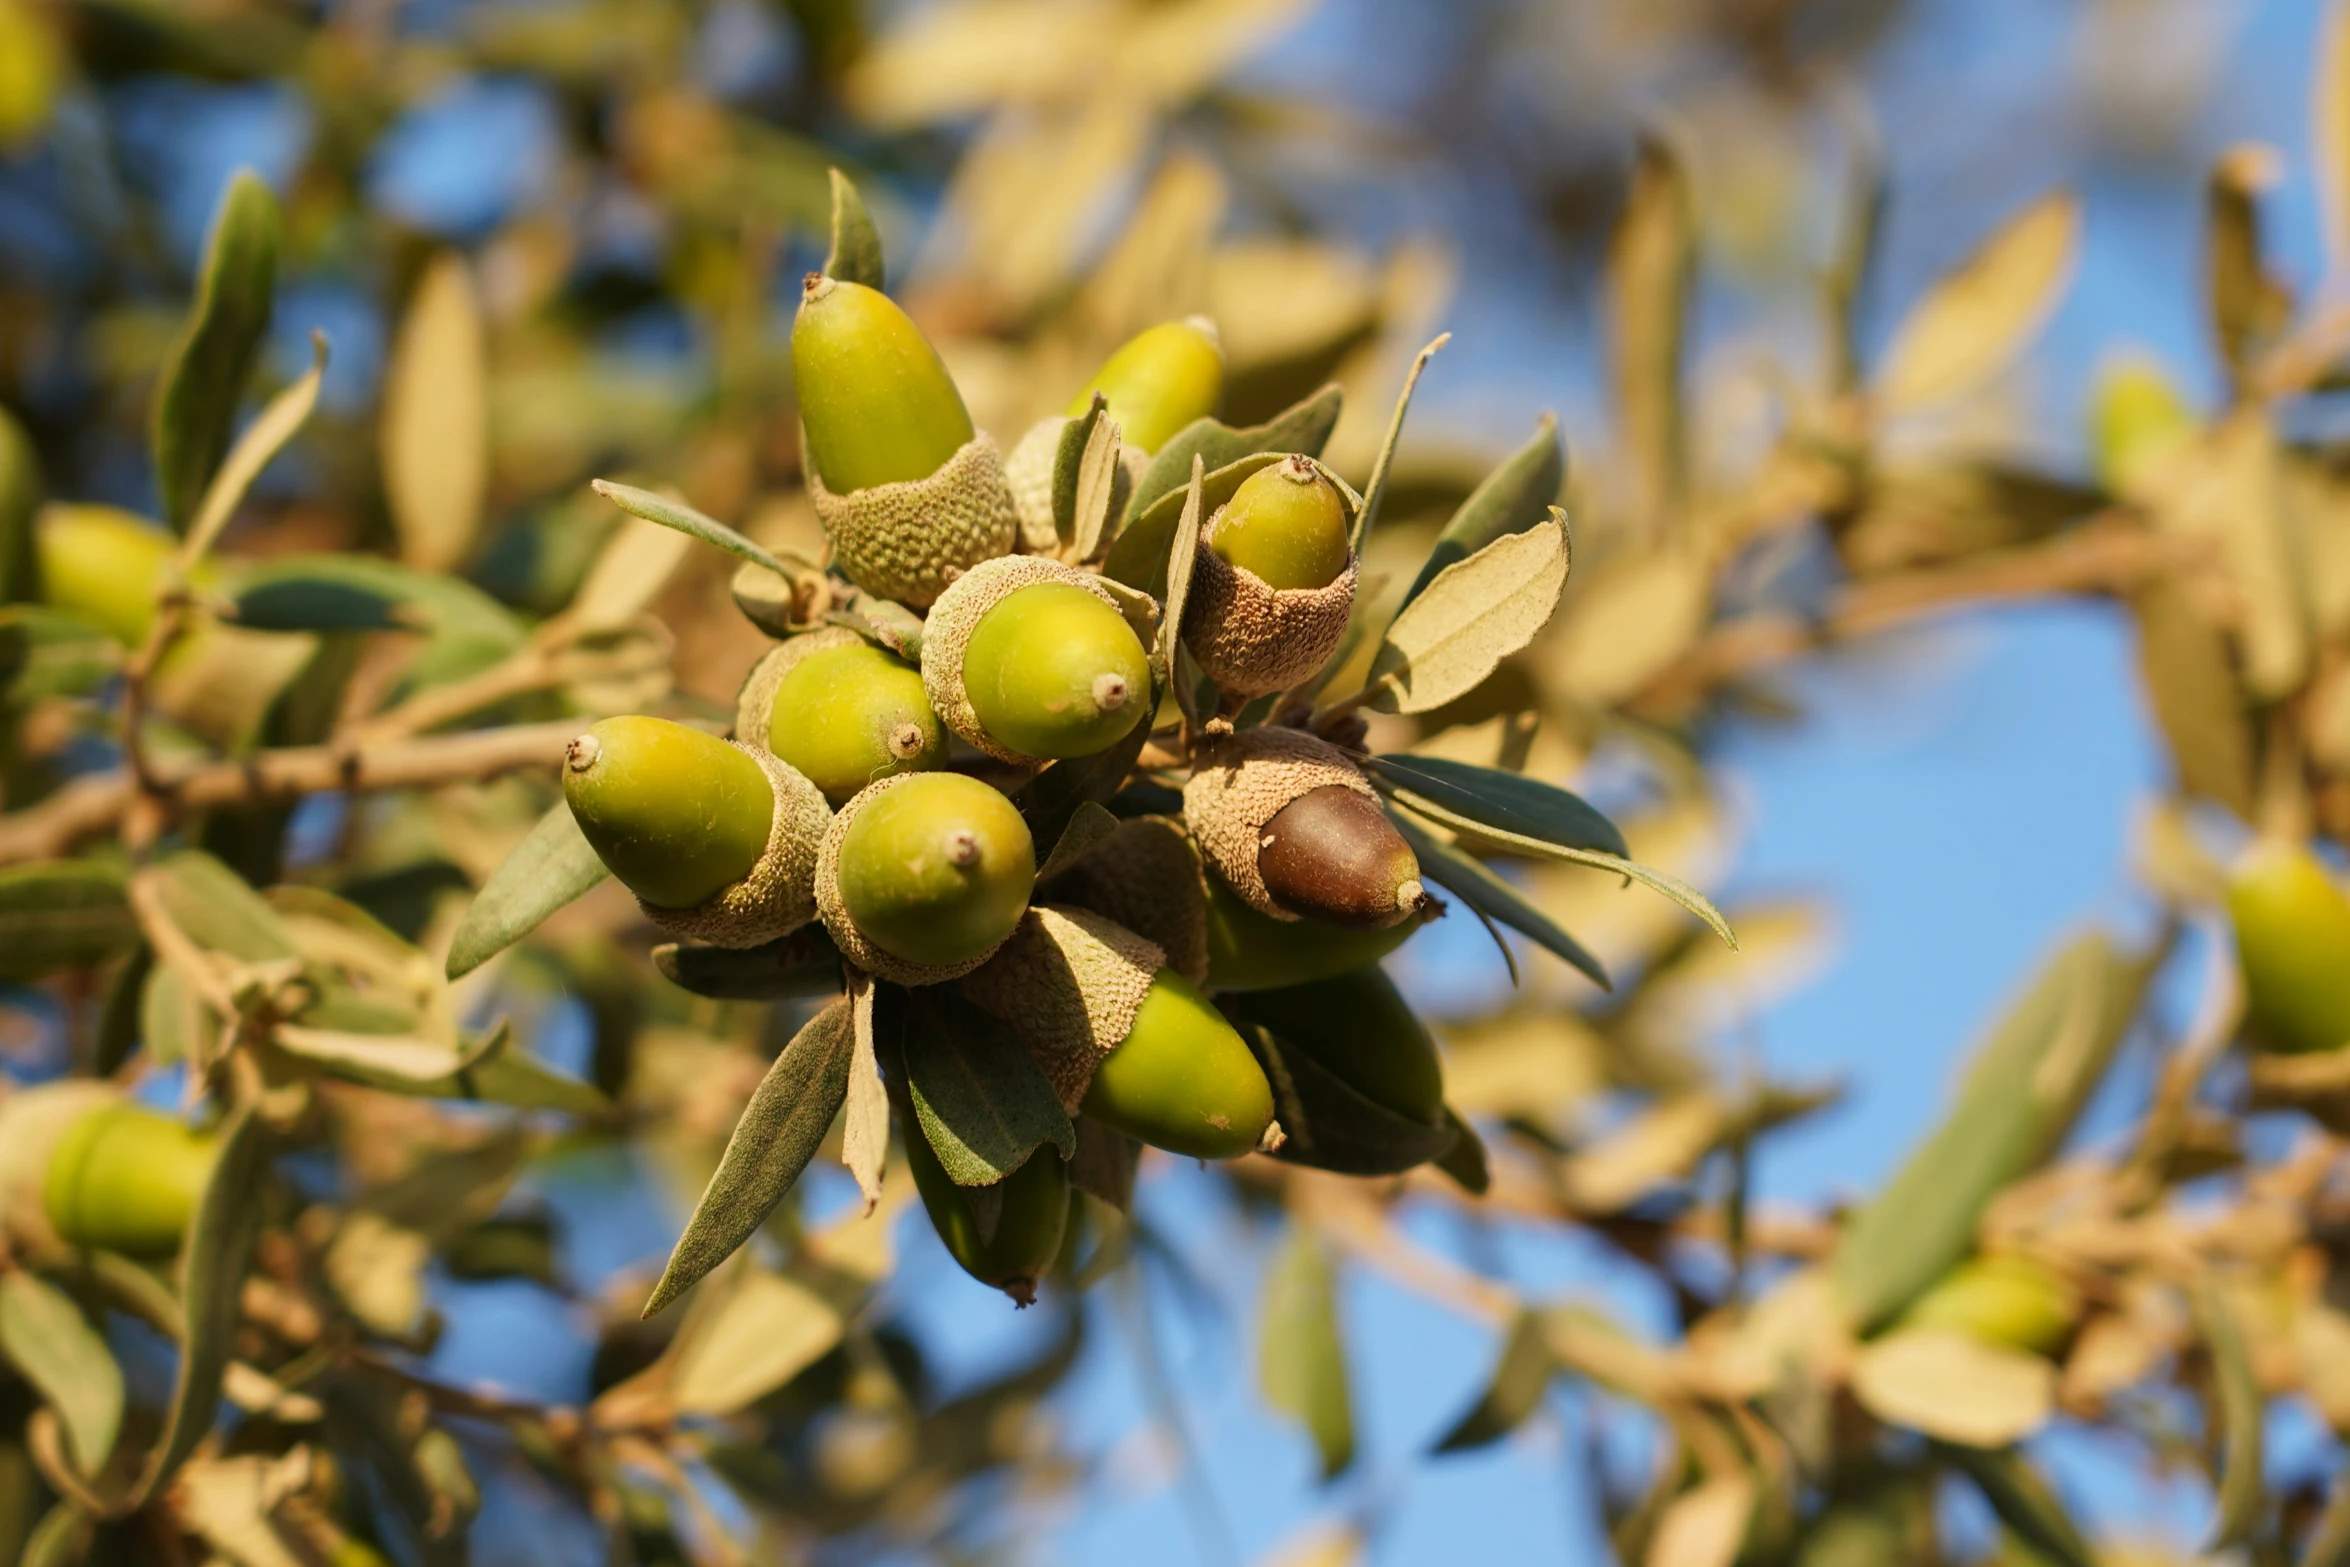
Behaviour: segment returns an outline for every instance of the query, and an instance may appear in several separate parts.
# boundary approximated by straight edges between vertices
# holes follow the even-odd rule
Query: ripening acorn
[[[867,971],[906,985],[937,983],[968,973],[1002,945],[1026,912],[1035,877],[1034,843],[1027,824],[1003,793],[961,773],[917,771],[885,779],[858,794],[835,817],[820,846],[815,893],[822,918],[845,956]]]
[[[1037,1286],[1059,1254],[1072,1200],[1066,1166],[1051,1143],[1041,1145],[1014,1171],[991,1189],[967,1189],[956,1184],[938,1159],[918,1122],[905,1124],[905,1143],[910,1170],[932,1225],[957,1263],[976,1280],[1002,1291],[1023,1307],[1034,1303]],[[983,1225],[973,1203],[976,1192],[990,1190],[999,1204],[992,1228]]]
[[[216,1138],[131,1101],[110,1083],[67,1080],[16,1090],[0,1098],[0,1238],[34,1251],[65,1245],[108,1249],[148,1261],[176,1253],[198,1206],[217,1155]]]
[[[975,429],[952,379],[935,350],[901,309],[878,290],[810,273],[793,327],[792,346],[811,499],[834,547],[836,565],[860,588],[917,608],[928,606],[958,573],[1010,549],[1017,524],[1000,454],[990,439]]]
[[[1184,639],[1203,671],[1226,693],[1250,697],[1281,691],[1312,677],[1338,648],[1352,609],[1358,575],[1349,541],[1350,510],[1333,481],[1314,459],[1292,454],[1246,477],[1202,530],[1184,620]]]
[[[1263,1140],[1274,1116],[1270,1084],[1237,1031],[1189,982],[1166,964],[1163,949],[1089,909],[1046,905],[1032,909],[1002,950],[962,982],[965,995],[1017,1032],[1067,1110],[1084,1114],[1153,1146],[1202,1159],[1225,1159],[1249,1152]]]
[[[1361,930],[1384,929],[1408,920],[1430,901],[1413,852],[1382,811],[1376,792],[1342,750],[1303,731],[1265,726],[1240,732],[1204,748],[1184,791],[1185,816],[1209,866],[1252,908],[1277,920],[1310,919]]]
[[[1068,417],[1083,415],[1097,391],[1106,398],[1108,415],[1120,425],[1124,443],[1141,451],[1154,453],[1183,428],[1218,411],[1222,400],[1225,364],[1220,337],[1212,319],[1196,315],[1150,327],[1118,348],[1068,406]]]
[[[932,704],[951,730],[976,748],[1008,761],[1085,756],[1112,746],[1149,715],[1152,693],[1151,666],[1141,638],[1107,589],[1093,575],[1036,557],[1007,555],[967,571],[941,596],[925,624],[921,673]]]
[[[755,946],[788,933],[813,918],[815,854],[831,814],[817,786],[773,756],[732,745],[688,726],[653,717],[629,716],[601,720],[572,741],[565,754],[565,799],[591,847],[658,925],[673,935],[734,947]]]
[[[2004,1253],[1972,1258],[1956,1266],[1908,1309],[1897,1325],[1904,1330],[1951,1330],[1991,1345],[2043,1356],[2055,1354],[2070,1334],[2081,1308],[2080,1292],[2058,1272],[2029,1257]]]
[[[2290,1053],[2350,1047],[2350,898],[2321,861],[2301,844],[2270,840],[2256,845],[2234,866],[2226,897],[2245,985],[2248,1018],[2261,1045]]]
[[[764,747],[815,784],[835,808],[879,778],[944,766],[947,750],[945,732],[930,705],[917,668],[844,627],[829,627],[782,642],[755,665],[739,696],[735,734],[750,744]]]
[[[1387,973],[1375,965],[1330,978],[1251,994],[1238,1004],[1242,1016],[1265,1027],[1286,1047],[1295,1048],[1370,1101],[1408,1119],[1433,1126],[1444,1117],[1442,1067],[1435,1042]]]
[[[1378,962],[1409,939],[1437,911],[1433,899],[1417,916],[1377,930],[1350,929],[1311,920],[1276,920],[1250,907],[1217,875],[1206,876],[1206,989],[1227,992],[1249,992],[1293,986],[1341,974]]]

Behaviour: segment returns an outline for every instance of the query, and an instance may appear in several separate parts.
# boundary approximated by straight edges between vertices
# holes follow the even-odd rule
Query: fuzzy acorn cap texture
[[[769,749],[770,716],[776,692],[789,672],[810,655],[828,649],[861,645],[865,639],[845,626],[832,626],[788,638],[767,652],[753,667],[738,692],[734,731],[736,742],[753,751]]]
[[[1285,923],[1301,917],[1277,905],[1266,885],[1258,866],[1266,826],[1284,807],[1312,790],[1335,784],[1377,803],[1378,794],[1342,750],[1304,731],[1283,727],[1262,727],[1239,732],[1204,748],[1184,789],[1184,815],[1208,863],[1250,907]]]
[[[751,871],[695,909],[660,908],[637,900],[645,915],[668,936],[736,949],[755,947],[799,929],[816,917],[815,884],[818,845],[826,833],[833,814],[821,791],[803,775],[759,746],[736,743],[760,765],[774,791],[774,810],[767,845]]]
[[[960,978],[987,962],[1004,943],[957,964],[923,964],[900,958],[869,940],[858,928],[848,909],[840,887],[842,845],[858,814],[883,792],[935,774],[906,773],[879,780],[843,805],[834,816],[818,847],[815,872],[815,900],[818,915],[844,958],[869,974],[907,987],[944,983]]]
[[[1183,638],[1201,669],[1226,693],[1254,697],[1288,689],[1317,674],[1341,642],[1351,613],[1359,574],[1358,563],[1350,559],[1343,573],[1321,588],[1276,590],[1253,573],[1228,563],[1207,544],[1210,525],[1198,545],[1184,619]]]
[[[1199,850],[1180,821],[1162,815],[1126,819],[1103,841],[1050,883],[1053,900],[1089,909],[1154,943],[1164,951],[1166,964],[1195,986],[1207,984],[1208,942],[1206,893]]]
[[[997,954],[961,982],[965,996],[1019,1033],[1065,1109],[1074,1115],[1099,1065],[1131,1032],[1154,978],[1167,963],[1162,948],[1102,915],[1074,906],[1033,906]]]
[[[945,464],[926,478],[878,485],[841,496],[830,491],[812,463],[804,473],[810,496],[833,548],[835,566],[866,592],[919,609],[930,606],[961,573],[1011,549],[1018,532],[1018,520],[1000,452],[984,431],[965,443]]]
[[[1003,556],[983,562],[963,574],[937,601],[926,618],[920,669],[932,706],[951,732],[976,748],[1003,761],[1027,764],[1035,759],[1005,746],[986,732],[968,698],[963,677],[964,654],[971,637],[990,610],[1018,590],[1044,583],[1074,584],[1114,609],[1121,609],[1117,598],[1099,584],[1094,575],[1039,556]]]
[[[1053,483],[1062,433],[1071,420],[1051,415],[1033,425],[1005,460],[1005,473],[1018,519],[1019,549],[1028,554],[1054,554],[1060,548],[1052,507]],[[1152,455],[1130,445],[1120,445],[1120,473],[1115,481],[1109,510],[1112,520],[1123,515],[1132,494],[1132,488]]]

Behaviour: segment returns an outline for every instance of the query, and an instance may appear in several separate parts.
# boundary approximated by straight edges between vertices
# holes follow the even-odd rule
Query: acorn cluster
[[[1377,963],[1440,909],[1362,767],[1359,721],[1307,728],[1307,705],[1275,699],[1324,671],[1339,649],[1357,593],[1356,496],[1308,451],[1255,453],[1219,503],[1199,516],[1189,562],[1157,556],[1122,582],[1107,537],[1073,548],[1054,517],[1054,471],[1071,424],[1108,421],[1117,459],[1107,512],[1119,514],[1153,453],[1219,412],[1224,364],[1214,325],[1198,317],[1152,327],[1111,356],[1062,417],[1044,421],[1006,458],[972,420],[942,360],[902,309],[875,286],[812,273],[792,333],[807,484],[853,609],[783,636],[742,685],[731,741],[658,717],[607,718],[571,742],[564,791],[583,835],[656,925],[683,942],[740,950],[823,932],[845,968],[892,993],[945,986],[1027,1054],[1068,1115],[1146,1145],[1213,1161],[1260,1151],[1317,1163],[1298,1105],[1332,1093],[1410,1126],[1401,1163],[1424,1163],[1451,1142],[1436,1048]],[[952,1181],[892,1081],[915,1183],[939,1232],[967,1270],[1025,1302],[1063,1244],[1071,1176],[1050,1142],[988,1190]],[[1369,1174],[1341,1138],[1321,1163]],[[1169,632],[1170,580],[1188,582]]]

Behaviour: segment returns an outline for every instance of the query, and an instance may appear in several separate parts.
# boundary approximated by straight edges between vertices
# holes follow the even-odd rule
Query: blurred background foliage
[[[1919,622],[2042,599],[2086,599],[2120,636],[2161,749],[2130,818],[2136,883],[2115,926],[2012,960],[1920,1033],[1984,1032],[1967,1075],[1929,1062],[1920,1142],[1779,1202],[1756,1174],[1846,1088],[1757,1047],[1757,1019],[1819,975],[1838,932],[1823,899],[1733,885],[1734,954],[1666,902],[1469,840],[1617,976],[1609,995],[1522,941],[1508,973],[1462,910],[1395,960],[1444,1025],[1451,1101],[1487,1132],[1494,1183],[1480,1200],[1429,1174],[1365,1187],[1250,1160],[1221,1173],[1149,1162],[1131,1221],[1102,1206],[1065,1287],[1021,1319],[954,1271],[896,1197],[860,1220],[835,1177],[690,1308],[641,1324],[636,1309],[745,1096],[806,1009],[697,999],[655,975],[635,909],[605,888],[452,990],[428,962],[417,1002],[520,1041],[505,1110],[333,1084],[284,1176],[234,1314],[233,1427],[142,1508],[62,1459],[41,1373],[0,1379],[0,1547],[44,1561],[1035,1560],[1402,1561],[1449,1553],[1706,1563],[2350,1561],[2336,1432],[2350,1427],[2343,1061],[2253,1049],[2219,910],[2225,862],[2255,831],[2339,850],[2350,833],[2350,478],[2332,405],[2350,332],[2350,65],[2324,8],[2106,0],[2061,7],[1884,0],[334,0],[0,0],[0,401],[26,438],[0,455],[0,505],[98,524],[193,507],[150,448],[151,413],[231,171],[251,167],[281,214],[273,310],[241,424],[329,352],[311,417],[237,510],[220,566],[245,623],[213,621],[153,678],[152,766],[559,722],[642,707],[719,720],[765,640],[728,608],[729,561],[632,535],[587,478],[661,483],[768,545],[813,549],[785,346],[800,275],[823,256],[836,162],[876,207],[897,292],[944,353],[981,427],[1014,436],[1141,326],[1203,310],[1229,350],[1228,421],[1259,421],[1333,379],[1348,396],[1327,460],[1360,483],[1412,353],[1445,328],[1365,572],[1399,595],[1447,515],[1556,409],[1577,565],[1553,631],[1467,704],[1376,728],[1376,742],[1575,782],[1624,822],[1636,856],[1711,889],[1730,881],[1751,813],[1720,753],[1759,726],[1806,741],[1807,668],[1901,677]],[[467,900],[554,796],[534,775],[256,806],[231,784],[185,827],[351,965],[443,955]],[[10,620],[2,859],[25,863],[153,836],[115,791],[113,680],[155,613],[152,566],[90,593],[83,628]],[[188,1091],[127,923],[61,938],[63,904],[15,895],[0,1046],[12,1080],[109,1071],[161,1104]],[[2055,1330],[1957,1346],[1901,1314],[1971,1252],[2044,1269]],[[175,1328],[135,1283],[80,1280],[147,1430],[171,1407]],[[327,634],[265,629],[271,561],[331,551],[385,618]],[[2278,67],[2260,143],[2213,144],[2211,102],[2229,52],[2266,28]],[[1478,1465],[1491,1484],[1430,1491],[1414,1472]]]

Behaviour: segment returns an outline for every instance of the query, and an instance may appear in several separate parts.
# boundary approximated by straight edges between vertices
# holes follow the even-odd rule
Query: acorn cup
[[[145,1260],[161,1260],[175,1254],[199,1204],[218,1152],[214,1136],[192,1130],[175,1118],[128,1101],[112,1085],[83,1080],[19,1090],[0,1103],[0,1227],[13,1242],[36,1251],[68,1245],[105,1249]]]
[[[815,874],[816,908],[845,958],[870,973],[908,987],[944,982],[974,971],[1004,944],[1026,912],[1035,876],[1034,844],[1026,823],[1003,793],[958,772],[918,772],[889,777],[860,792],[835,815],[819,846]]]
[[[1038,1284],[1058,1256],[1072,1203],[1066,1166],[1050,1143],[1039,1146],[1012,1174],[988,1187],[967,1188],[957,1185],[939,1161],[918,1122],[909,1117],[901,1121],[910,1172],[933,1227],[957,1263],[975,1280],[1004,1292],[1023,1308],[1034,1303]]]
[[[2267,840],[2248,851],[2231,872],[2226,897],[2245,985],[2248,1018],[2260,1046],[2280,1052],[2315,1052],[2350,1046],[2350,897],[2318,858],[2301,844]]]
[[[832,815],[819,789],[795,769],[763,750],[730,744],[684,725],[649,717],[616,717],[594,724],[566,748],[565,796],[584,836],[616,878],[633,892],[646,916],[671,936],[735,948],[755,947],[789,933],[815,918],[814,884],[817,848]]]
[[[1000,453],[986,434],[977,433],[944,364],[908,316],[877,289],[810,273],[791,335],[808,489],[840,570],[865,591],[917,608],[928,607],[961,572],[1011,549],[1018,524]]]
[[[1149,715],[1153,689],[1148,653],[1116,600],[1092,575],[1039,557],[1007,556],[985,562],[964,574],[939,599],[926,621],[921,657],[922,675],[931,703],[951,731],[978,749],[1010,763],[1088,755],[1113,745]]]
[[[1342,750],[1298,729],[1264,727],[1240,732],[1204,745],[1184,789],[1185,816],[1208,864],[1249,907],[1280,922],[1309,919],[1360,930],[1382,930],[1407,920],[1430,904],[1414,854],[1383,813],[1376,792]]]
[[[1441,1063],[1434,1040],[1386,972],[1374,964],[1331,978],[1249,994],[1235,1005],[1240,1015],[1263,1026],[1370,1101],[1398,1115],[1433,1127],[1444,1120],[1444,1092]]]
[[[946,761],[947,740],[914,666],[837,625],[789,639],[768,652],[752,670],[738,696],[735,733],[741,744],[770,752],[813,782],[835,808],[880,778],[941,767]]]
[[[1242,1039],[1206,998],[1169,966],[1157,946],[1088,909],[1042,905],[1032,909],[1002,951],[963,981],[964,995],[1019,1033],[1068,1112],[1081,1113],[1153,1146],[1201,1159],[1227,1159],[1252,1151],[1266,1141],[1274,1113],[1270,1085]]]
[[[1349,545],[1350,508],[1337,486],[1312,458],[1292,454],[1248,476],[1202,529],[1184,615],[1183,638],[1201,669],[1228,695],[1246,698],[1278,692],[1307,680],[1319,671],[1340,644],[1353,606],[1359,573]]]
[[[2069,1337],[2081,1310],[2080,1291],[2058,1272],[2027,1256],[2002,1253],[1971,1258],[1955,1267],[1907,1310],[1895,1325],[1898,1330],[1940,1330],[1956,1332],[1987,1344],[2052,1357]]]
[[[1180,821],[1162,815],[1127,819],[1049,885],[1053,900],[1099,913],[1161,949],[1166,964],[1195,985],[1207,985],[1210,967],[1208,896],[1198,850]]]

